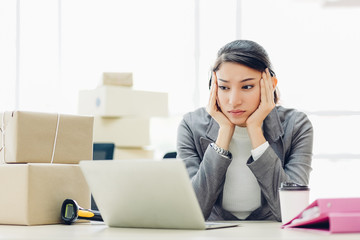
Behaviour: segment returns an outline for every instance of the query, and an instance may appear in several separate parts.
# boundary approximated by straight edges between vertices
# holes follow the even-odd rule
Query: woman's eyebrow
[[[219,81],[224,82],[228,82],[230,81],[218,78]]]
[[[256,80],[256,78],[245,78],[247,79],[240,80],[240,82],[244,82],[254,80]],[[226,83],[230,81],[218,78],[218,80],[222,82],[226,82]]]

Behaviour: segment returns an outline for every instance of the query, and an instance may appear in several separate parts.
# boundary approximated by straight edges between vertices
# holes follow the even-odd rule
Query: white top
[[[269,145],[268,141],[252,151],[251,142],[246,129],[247,128],[235,127],[234,135],[230,143],[229,150],[232,154],[233,158],[228,168],[224,185],[222,206],[226,210],[230,212],[239,219],[244,219],[250,215],[252,211],[261,206],[261,190],[256,178],[246,164],[251,154],[256,161],[265,151]]]

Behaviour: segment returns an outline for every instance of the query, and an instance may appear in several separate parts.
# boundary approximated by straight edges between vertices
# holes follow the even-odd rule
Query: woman
[[[313,135],[313,128],[306,115],[293,109],[287,109],[276,105],[278,98],[276,87],[277,81],[268,56],[265,50],[258,44],[252,41],[244,40],[237,40],[227,44],[219,50],[210,81],[210,98],[206,108],[201,108],[185,115],[178,128],[177,151],[179,156],[185,163],[205,219],[210,220],[274,220],[281,221],[280,205],[278,192],[281,182],[293,182],[304,185],[308,185],[311,166]]]

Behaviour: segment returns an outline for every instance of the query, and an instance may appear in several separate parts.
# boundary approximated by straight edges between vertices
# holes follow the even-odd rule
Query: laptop
[[[93,161],[81,161],[79,164],[95,200],[105,224],[111,227],[138,228],[159,228],[182,229],[201,229],[220,228],[238,226],[238,223],[230,222],[216,222],[206,223],[201,210],[184,164],[181,160],[153,160],[146,159],[142,160],[119,160],[105,161],[101,160]]]

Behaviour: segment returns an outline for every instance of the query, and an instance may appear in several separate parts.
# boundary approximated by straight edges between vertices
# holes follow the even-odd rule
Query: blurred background
[[[161,0],[0,0],[0,111],[11,110],[22,110],[78,114],[78,91],[97,88],[103,72],[133,72],[134,89],[168,93],[169,117],[151,118],[151,145],[157,158],[165,153],[176,150],[177,125],[185,113],[206,105],[208,98],[208,83],[209,71],[219,48],[234,39],[248,39],[258,42],[268,51],[278,78],[278,85],[281,95],[281,105],[298,109],[307,113],[314,126],[315,134],[313,168],[310,185],[312,200],[319,197],[360,196],[360,189],[356,187],[360,180],[360,92],[359,60],[360,56],[360,0]]]

